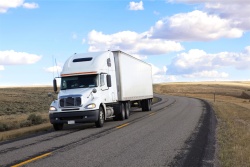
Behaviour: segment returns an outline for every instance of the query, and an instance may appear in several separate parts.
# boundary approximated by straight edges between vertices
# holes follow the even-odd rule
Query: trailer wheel
[[[151,111],[152,102],[151,99],[147,99],[147,103],[146,108],[147,111]]]
[[[125,114],[125,119],[128,119],[130,115],[129,102],[124,102]]]
[[[142,110],[142,111],[146,111],[146,106],[145,108],[146,104],[145,100],[141,100],[140,102]]]
[[[63,124],[53,124],[54,130],[57,131],[64,129],[63,128]]]
[[[114,106],[115,116],[113,119],[114,121],[121,120],[123,121],[125,118],[125,108],[123,103],[120,103]]]
[[[104,112],[102,107],[100,107],[99,110],[99,115],[98,119],[95,123],[96,127],[103,127],[104,123]]]
[[[142,107],[142,111],[151,111],[151,99],[146,99],[141,101]]]

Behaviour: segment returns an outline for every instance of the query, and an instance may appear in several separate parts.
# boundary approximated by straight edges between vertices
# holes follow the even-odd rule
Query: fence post
[[[214,103],[215,101],[215,91],[214,93]]]

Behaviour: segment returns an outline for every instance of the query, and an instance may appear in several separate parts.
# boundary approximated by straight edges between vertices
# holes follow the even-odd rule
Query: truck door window
[[[111,59],[109,57],[107,60],[107,66],[110,67],[111,67]]]
[[[105,84],[105,76],[106,75],[102,74],[100,76],[100,86],[104,86]]]

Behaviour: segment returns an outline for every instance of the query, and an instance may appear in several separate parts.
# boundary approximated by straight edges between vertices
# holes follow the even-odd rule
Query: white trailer
[[[130,104],[136,102],[142,107],[142,111],[150,111],[153,95],[151,65],[148,64],[128,54],[121,51],[106,51],[104,52],[93,52],[81,54],[73,54],[65,63],[61,75],[61,85],[57,100],[52,101],[49,111],[50,122],[53,124],[55,130],[61,130],[64,124],[87,123],[94,122],[97,127],[102,127],[106,119],[111,118],[115,120],[123,120],[129,118],[130,108]],[[54,87],[54,90],[57,94],[57,84],[55,78],[53,83]]]

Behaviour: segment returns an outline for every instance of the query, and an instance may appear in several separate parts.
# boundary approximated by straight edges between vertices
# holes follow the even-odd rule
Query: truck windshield
[[[61,79],[61,90],[71,89],[80,88],[88,88],[97,87],[98,79],[98,75],[83,75],[79,76],[63,77]]]

